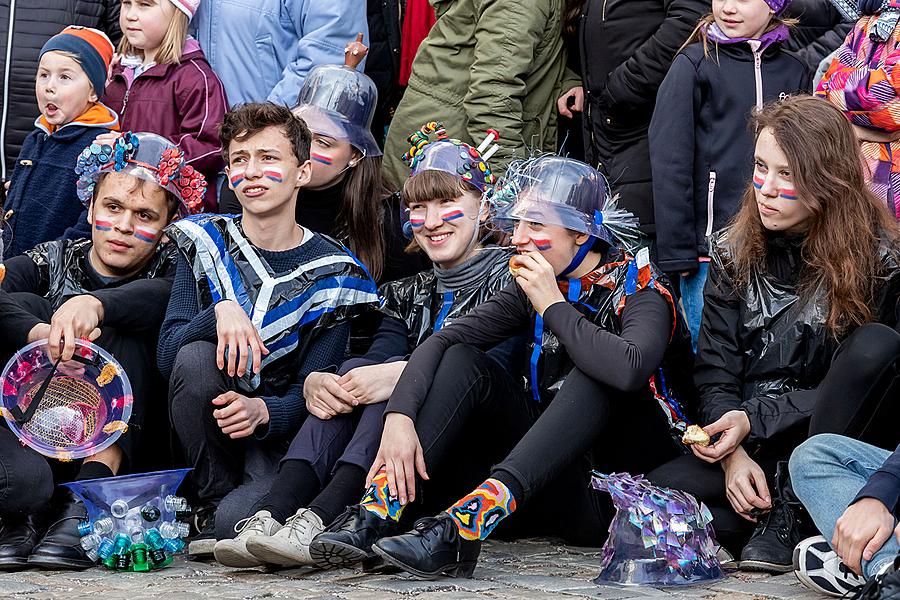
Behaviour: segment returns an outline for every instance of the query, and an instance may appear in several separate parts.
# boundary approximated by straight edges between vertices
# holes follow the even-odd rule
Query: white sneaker
[[[285,526],[269,537],[257,536],[247,539],[246,550],[256,558],[264,563],[288,567],[294,566],[315,564],[310,555],[309,549],[312,541],[325,527],[320,517],[309,509],[303,508],[285,522]]]
[[[859,589],[865,584],[865,580],[851,571],[831,548],[824,536],[816,536],[804,540],[796,546],[793,556],[793,564],[794,572],[799,581],[812,590],[833,597],[842,597]]]
[[[233,567],[247,567],[262,566],[262,562],[247,551],[246,542],[250,540],[261,537],[270,536],[283,527],[272,517],[270,512],[264,510],[258,512],[252,516],[238,522],[234,527],[238,535],[234,539],[219,540],[215,545],[213,552],[216,560],[223,565]]]

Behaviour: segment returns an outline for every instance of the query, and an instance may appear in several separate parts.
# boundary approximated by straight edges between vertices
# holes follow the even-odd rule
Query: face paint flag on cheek
[[[464,215],[463,211],[459,209],[455,209],[443,213],[441,217],[443,221],[447,222],[451,221],[456,220],[463,217]]]
[[[236,188],[244,181],[245,177],[243,172],[233,174],[230,178],[231,187]]]
[[[780,190],[779,195],[783,198],[787,200],[796,200],[797,198],[796,191],[791,188],[784,188]]]
[[[268,169],[264,171],[264,176],[269,179],[277,183],[281,183],[283,180],[283,176],[282,172],[276,169]]]
[[[757,176],[753,176],[753,184],[754,188],[759,189],[761,189],[764,183],[763,179]]]
[[[551,240],[545,239],[536,239],[532,238],[532,241],[535,245],[539,251],[544,251],[549,250],[552,246]]]
[[[317,153],[311,153],[310,158],[314,161],[324,165],[330,166],[333,162],[331,158]]]
[[[425,223],[425,219],[411,218],[410,218],[409,222],[412,228],[417,229],[423,227]]]
[[[94,220],[94,226],[96,230],[103,231],[111,231],[113,226],[111,222],[106,221]]]
[[[136,227],[133,235],[139,240],[146,243],[151,244],[155,243],[159,234],[159,230],[147,227]]]

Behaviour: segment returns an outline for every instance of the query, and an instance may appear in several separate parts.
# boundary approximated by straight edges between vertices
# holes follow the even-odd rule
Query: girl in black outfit
[[[720,541],[738,550],[755,522],[757,529],[741,555],[741,567],[773,571],[790,571],[793,546],[803,539],[802,514],[778,466],[807,435],[838,432],[883,447],[897,446],[894,380],[900,348],[900,336],[897,332],[900,273],[897,257],[897,227],[890,215],[865,185],[853,131],[838,109],[816,98],[796,97],[772,104],[755,117],[756,142],[754,172],[734,224],[710,238],[711,269],[706,291],[695,378],[700,396],[699,414],[708,434],[722,436],[708,448],[692,446],[694,456],[684,456],[648,475],[654,483],[691,492],[711,507]]]
[[[389,401],[381,445],[369,476],[372,482],[361,504],[351,508],[313,541],[311,550],[329,558],[329,564],[347,565],[377,555],[417,575],[434,576],[443,573],[471,576],[481,542],[517,504],[530,501],[553,479],[552,502],[540,516],[543,525],[577,543],[600,544],[605,537],[609,514],[597,507],[597,495],[588,492],[589,465],[583,459],[593,450],[594,466],[601,469],[647,471],[676,455],[679,450],[669,434],[673,423],[683,412],[673,393],[680,383],[667,367],[679,359],[692,360],[687,333],[674,308],[671,293],[641,250],[634,258],[615,245],[609,229],[613,212],[600,213],[609,199],[605,180],[591,167],[570,159],[546,155],[527,162],[512,173],[498,195],[515,199],[501,215],[517,224],[512,240],[519,253],[510,264],[516,281],[461,319],[428,339],[414,352]],[[417,476],[426,481],[444,465],[460,468],[481,459],[503,458],[483,485],[439,517],[420,520],[410,535],[378,540],[401,532],[397,521],[406,504],[418,498]],[[485,359],[482,349],[524,331],[534,334],[527,386]]]

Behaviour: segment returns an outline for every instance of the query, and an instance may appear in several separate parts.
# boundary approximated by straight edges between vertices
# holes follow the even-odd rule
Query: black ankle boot
[[[437,516],[419,519],[409,533],[381,539],[373,547],[373,551],[388,563],[400,568],[420,578],[433,579],[441,575],[470,578],[475,568],[481,547],[481,540],[470,541],[461,537],[456,523],[448,513],[441,513]]]
[[[371,560],[377,557],[372,551],[372,545],[383,537],[394,535],[401,531],[399,524],[389,519],[384,519],[359,505],[355,505],[348,508],[320,534],[313,539],[310,546],[310,556],[320,568],[350,567],[364,561],[371,569],[376,563]]]
[[[20,518],[3,517],[0,526],[0,570],[15,570],[27,567],[28,559],[40,539],[43,529],[41,525],[43,519],[37,515],[28,515]]]
[[[80,543],[80,538],[77,528],[78,523],[87,518],[87,512],[83,503],[66,487],[58,487],[51,502],[50,525],[39,544],[35,547],[28,560],[28,566],[59,570],[79,570],[92,567],[95,563],[88,558]]]
[[[792,557],[795,546],[805,538],[815,534],[808,513],[794,494],[790,485],[787,462],[778,462],[771,510],[760,517],[756,528],[741,554],[740,570],[759,571],[773,573],[784,573],[792,570]]]

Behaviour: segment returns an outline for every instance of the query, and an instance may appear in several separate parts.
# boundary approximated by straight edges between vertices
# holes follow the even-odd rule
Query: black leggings
[[[578,545],[600,545],[605,538],[610,516],[605,499],[588,487],[591,466],[605,472],[627,470],[641,474],[674,457],[679,451],[670,437],[665,417],[646,391],[627,393],[610,389],[573,368],[548,408],[536,418],[538,408],[515,379],[479,351],[465,345],[455,345],[445,353],[416,423],[429,471],[449,461],[455,464],[480,455],[481,461],[506,457],[489,472],[510,488],[519,506],[527,505],[529,533],[557,534]],[[472,451],[449,457],[452,442],[465,435]]]
[[[835,354],[827,374],[814,392],[817,396],[806,434],[833,433],[848,436],[880,447],[891,448],[899,443],[896,425],[900,412],[895,398],[900,389],[897,375],[900,358],[900,333],[885,325],[874,323],[860,327],[847,338]],[[753,524],[739,516],[732,508],[726,497],[724,472],[720,464],[708,464],[688,454],[653,471],[648,477],[656,484],[689,492],[707,504],[714,516],[713,524],[720,542],[733,551],[740,551],[753,528]],[[791,449],[777,453],[761,452],[753,457],[766,474],[771,491],[777,462],[790,458]],[[805,435],[796,440],[796,446],[805,439]]]

